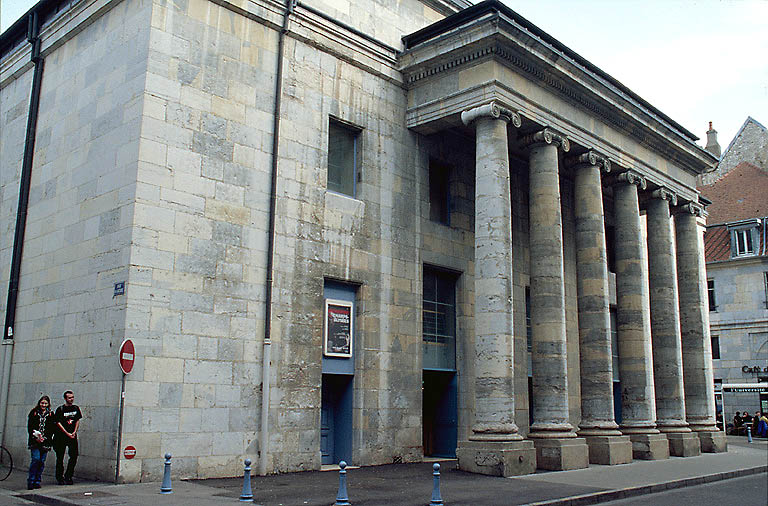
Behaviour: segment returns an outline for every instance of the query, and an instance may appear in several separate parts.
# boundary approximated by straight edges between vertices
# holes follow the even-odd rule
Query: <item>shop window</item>
[[[360,130],[333,120],[330,120],[329,127],[328,160],[327,189],[331,191],[354,197],[355,193],[359,162],[359,144]]]

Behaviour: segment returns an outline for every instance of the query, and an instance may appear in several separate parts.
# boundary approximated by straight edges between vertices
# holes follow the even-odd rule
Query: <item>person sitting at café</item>
[[[737,411],[733,419],[733,429],[732,433],[734,434],[738,434],[743,431],[743,419],[739,411]]]

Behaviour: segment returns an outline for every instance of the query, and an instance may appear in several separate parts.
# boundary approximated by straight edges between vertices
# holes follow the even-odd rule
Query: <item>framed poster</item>
[[[329,357],[352,358],[353,303],[351,302],[333,299],[325,299],[324,350],[323,348],[324,355]]]

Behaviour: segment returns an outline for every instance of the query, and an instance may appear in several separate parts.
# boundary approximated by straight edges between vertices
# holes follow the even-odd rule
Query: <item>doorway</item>
[[[321,420],[321,446],[322,464],[337,464],[341,459],[351,464],[352,437],[352,408],[353,376],[341,374],[323,374],[322,379]]]
[[[452,458],[456,457],[457,433],[457,379],[455,371],[440,371],[424,370],[422,388],[423,398],[422,409],[423,447],[425,456]]]

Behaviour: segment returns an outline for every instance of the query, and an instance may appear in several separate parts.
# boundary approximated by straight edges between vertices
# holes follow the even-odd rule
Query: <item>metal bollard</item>
[[[172,457],[170,453],[166,453],[165,456],[164,472],[160,492],[162,494],[169,494],[173,493],[172,489],[171,478],[171,457]]]
[[[245,459],[244,463],[245,463],[242,491],[239,500],[242,502],[249,502],[253,500],[253,495],[251,485],[251,465],[252,461],[249,459]]]
[[[752,443],[753,441],[751,431],[751,427],[748,423],[746,428],[747,434],[747,439],[748,443]]]
[[[431,500],[429,504],[431,505],[442,506],[444,505],[443,501],[441,497],[440,488],[440,464],[436,463],[433,466],[433,488]]]
[[[346,483],[346,471],[345,469],[347,465],[345,461],[340,461],[339,465],[340,469],[339,476],[339,487],[337,497],[334,506],[351,506],[351,503],[349,502]]]

